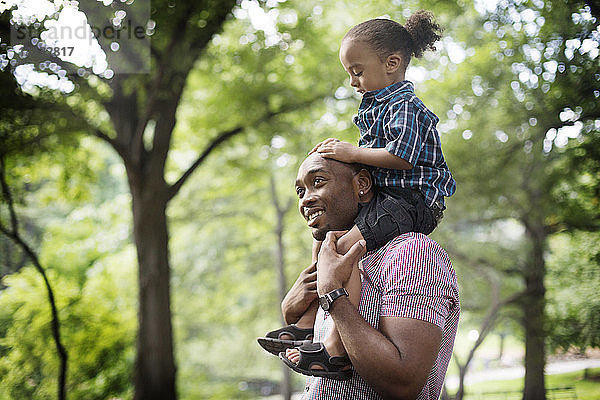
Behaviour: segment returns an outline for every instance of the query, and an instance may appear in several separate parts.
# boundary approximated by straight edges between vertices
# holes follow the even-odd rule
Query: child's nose
[[[350,85],[353,87],[357,87],[359,83],[358,80],[358,78],[354,76],[353,76],[351,77],[350,78]]]

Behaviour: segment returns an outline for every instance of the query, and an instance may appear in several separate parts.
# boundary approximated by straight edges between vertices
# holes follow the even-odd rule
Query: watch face
[[[321,307],[324,311],[327,311],[329,308],[329,303],[328,299],[324,296],[319,298],[319,303]]]

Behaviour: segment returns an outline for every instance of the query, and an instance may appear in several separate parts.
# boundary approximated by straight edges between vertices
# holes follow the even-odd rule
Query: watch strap
[[[327,304],[326,309],[322,301],[319,302],[324,310],[327,311],[331,308],[331,306],[335,300],[342,296],[348,296],[348,293],[345,288],[339,288],[325,294],[322,298]]]

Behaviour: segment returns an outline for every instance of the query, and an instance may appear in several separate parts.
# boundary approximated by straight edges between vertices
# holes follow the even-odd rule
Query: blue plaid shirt
[[[391,153],[404,159],[414,167],[409,170],[397,170],[373,167],[372,172],[376,185],[386,187],[401,187],[419,189],[425,197],[427,205],[431,206],[438,201],[444,206],[444,197],[449,197],[455,192],[456,184],[443,157],[439,135],[436,128],[439,118],[427,108],[415,94],[413,84],[409,81],[401,81],[379,90],[364,93],[358,112],[353,119],[360,131],[359,147],[385,148]]]

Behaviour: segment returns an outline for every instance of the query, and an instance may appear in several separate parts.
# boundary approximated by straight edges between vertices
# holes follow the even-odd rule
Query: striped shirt
[[[354,116],[353,120],[360,130],[359,147],[385,148],[391,153],[404,159],[414,167],[409,170],[398,170],[373,167],[372,174],[377,185],[385,187],[394,186],[413,188],[421,191],[425,197],[427,205],[431,207],[437,200],[444,206],[444,197],[450,197],[455,191],[456,185],[442,154],[440,138],[436,128],[439,118],[426,107],[420,99],[415,96],[413,84],[409,81],[401,81],[379,90],[366,92],[359,107],[358,114]]]
[[[442,329],[443,334],[438,355],[418,399],[436,400],[439,398],[447,368],[451,357],[460,312],[458,288],[455,273],[447,254],[435,241],[420,233],[410,232],[397,237],[384,246],[365,255],[362,260],[362,284],[359,313],[370,325],[377,329],[380,317],[393,317],[419,319],[434,324]],[[317,377],[308,377],[303,400],[369,400],[382,399],[354,370],[351,380],[341,381]],[[319,308],[315,325],[315,341],[322,342],[334,325],[331,316]]]

